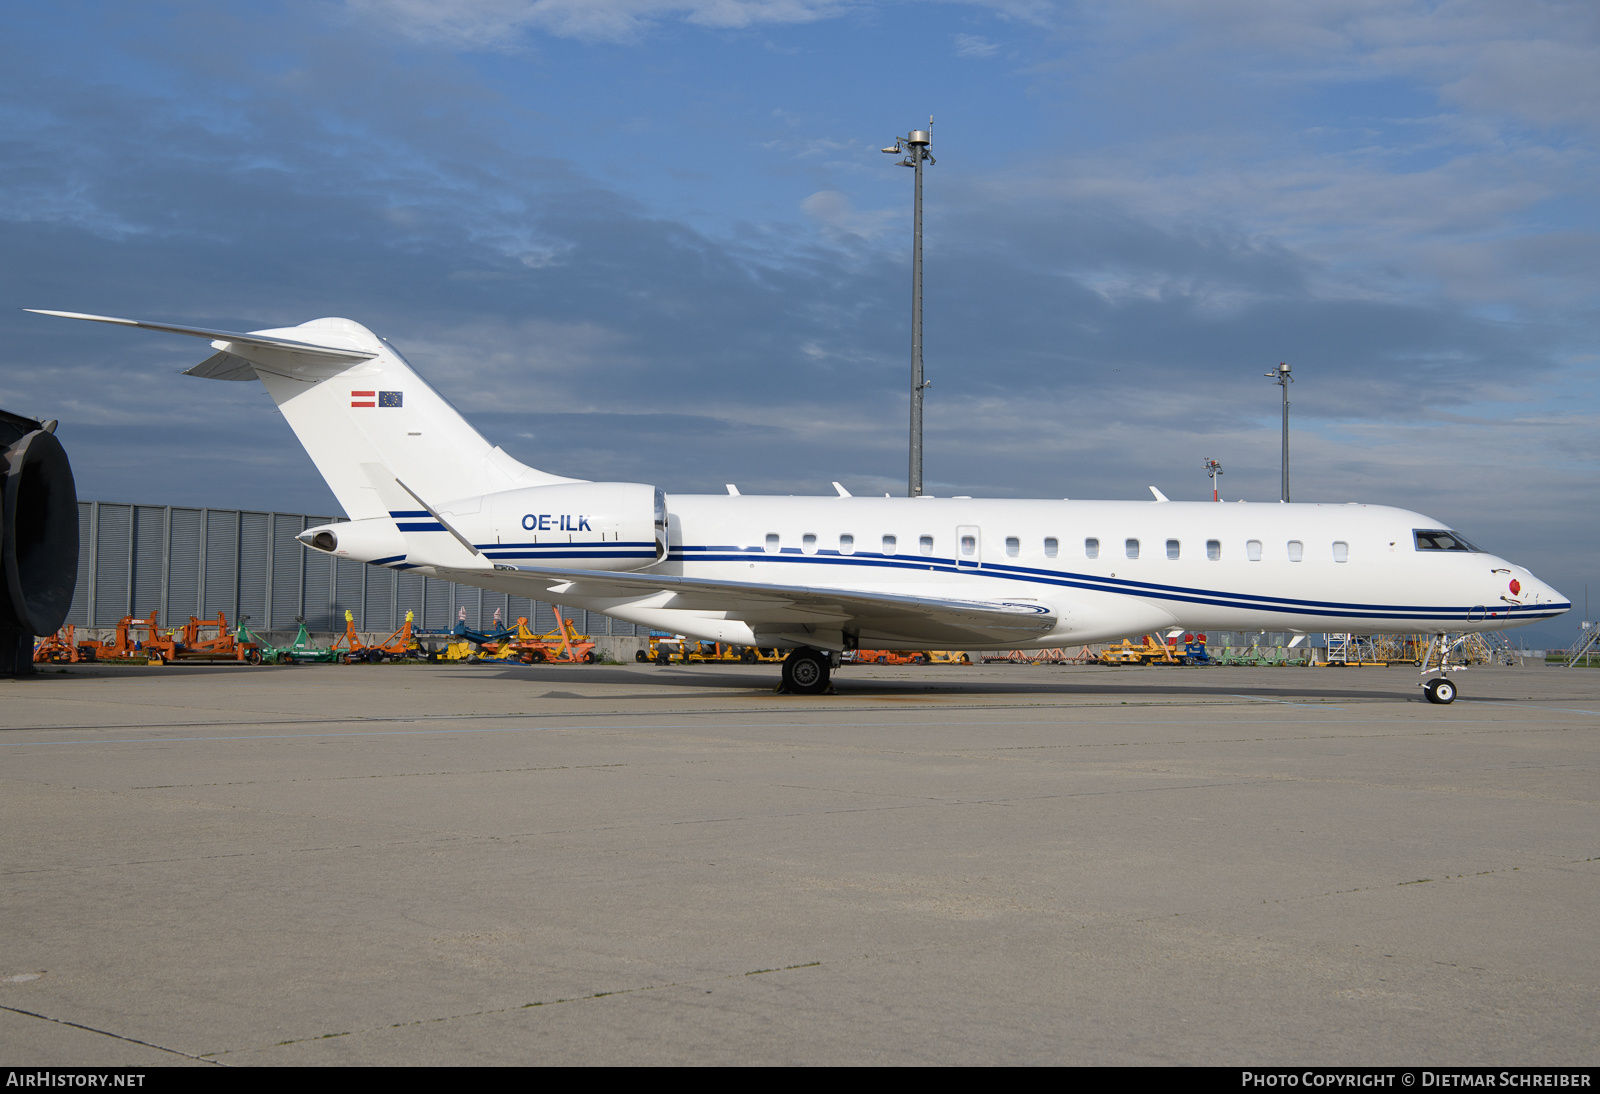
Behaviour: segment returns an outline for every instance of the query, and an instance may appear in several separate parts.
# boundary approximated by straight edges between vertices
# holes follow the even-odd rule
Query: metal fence
[[[452,627],[465,607],[468,626],[478,630],[491,625],[496,608],[505,623],[526,616],[535,632],[548,633],[557,627],[551,604],[329,556],[306,548],[294,538],[300,531],[340,519],[313,515],[79,501],[80,539],[78,581],[68,621],[82,627],[114,626],[124,616],[146,617],[153,609],[162,623],[179,625],[191,617],[214,618],[219,610],[259,631],[294,629],[301,618],[311,632],[344,631],[344,611],[350,611],[358,631],[390,631],[399,627],[410,609],[416,629],[441,630]],[[577,609],[563,612],[581,632],[593,635],[635,635],[648,629]]]

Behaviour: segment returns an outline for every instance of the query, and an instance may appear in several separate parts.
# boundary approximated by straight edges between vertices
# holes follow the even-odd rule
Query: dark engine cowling
[[[54,426],[0,410],[0,471],[4,477],[0,500],[0,674],[24,674],[32,671],[32,637],[53,634],[62,626],[71,607],[77,576],[79,536],[76,490],[67,455],[53,433]]]

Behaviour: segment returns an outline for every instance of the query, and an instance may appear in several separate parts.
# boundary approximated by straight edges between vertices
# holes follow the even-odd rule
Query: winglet
[[[1154,496],[1155,502],[1168,502],[1170,499],[1165,496],[1160,490],[1153,486],[1148,487]]]
[[[839,482],[835,481],[831,483],[836,490],[839,497],[848,498],[852,496]]]

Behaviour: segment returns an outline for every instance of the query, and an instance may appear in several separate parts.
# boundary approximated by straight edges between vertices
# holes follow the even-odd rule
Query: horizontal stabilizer
[[[319,345],[275,336],[152,323],[127,319],[72,312],[37,309],[22,309],[38,314],[106,323],[235,343],[239,345],[284,350],[333,362],[355,362],[373,359],[379,355],[369,351]],[[233,378],[216,376],[189,369],[190,374],[207,376],[211,378]],[[209,359],[196,369],[210,364]]]

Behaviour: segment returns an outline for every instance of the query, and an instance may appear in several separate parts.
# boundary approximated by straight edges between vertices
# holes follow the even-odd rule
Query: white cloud
[[[874,238],[884,232],[902,215],[894,210],[858,211],[847,196],[836,191],[824,190],[812,194],[800,203],[802,210],[835,236],[853,236],[863,238]]]
[[[982,37],[958,32],[953,38],[956,55],[966,57],[986,57],[993,56],[998,50],[998,45]]]

